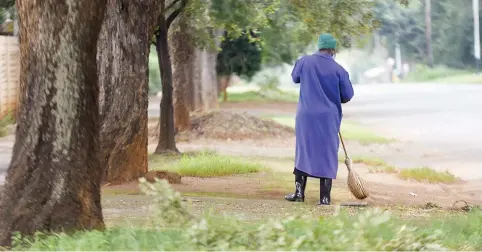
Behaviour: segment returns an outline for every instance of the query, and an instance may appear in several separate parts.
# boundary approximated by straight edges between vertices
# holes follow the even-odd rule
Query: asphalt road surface
[[[390,158],[401,164],[411,165],[423,163],[425,165],[442,170],[447,170],[464,179],[482,179],[482,85],[474,85],[452,84],[445,85],[435,84],[385,84],[383,85],[360,85],[355,87],[356,97],[345,108],[345,114],[347,118],[363,124],[382,135],[392,137],[408,143],[397,156]]]
[[[362,124],[381,135],[397,139],[404,143],[398,153],[384,153],[380,150],[380,156],[395,164],[403,166],[426,165],[436,169],[447,170],[464,179],[482,179],[482,85],[472,85],[454,84],[446,85],[424,84],[379,84],[375,85],[359,85],[355,86],[356,97],[344,107],[345,118]],[[10,143],[0,139],[0,183],[3,183],[3,177],[10,159]],[[159,116],[159,106],[157,101],[151,101],[149,107],[149,116]]]

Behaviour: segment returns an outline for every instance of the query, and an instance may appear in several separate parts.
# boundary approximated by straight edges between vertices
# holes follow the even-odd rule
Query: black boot
[[[307,176],[295,175],[295,192],[294,194],[290,194],[286,196],[285,195],[285,200],[295,202],[304,202],[306,184],[307,182]]]
[[[320,181],[320,200],[319,205],[330,205],[331,198],[330,194],[331,196],[332,179],[326,178],[321,178]]]

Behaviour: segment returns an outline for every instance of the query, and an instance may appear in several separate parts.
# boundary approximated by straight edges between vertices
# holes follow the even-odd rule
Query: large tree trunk
[[[97,58],[99,72],[100,98],[100,111],[102,120],[101,131],[101,161],[104,168],[104,181],[110,183],[121,183],[136,179],[147,173],[147,151],[148,137],[147,133],[148,105],[148,58],[152,35],[157,24],[157,19],[159,15],[159,0],[141,0],[131,1],[109,0],[103,25],[98,43],[99,53]]]
[[[169,36],[169,47],[172,61],[173,81],[173,85],[174,95],[173,93],[174,119],[175,129],[178,131],[182,131],[189,130],[191,127],[189,113],[192,106],[190,100],[192,89],[192,61],[194,58],[194,49],[191,37],[189,34],[187,22],[188,22],[188,16],[182,15],[175,21],[170,29]]]
[[[202,81],[203,56],[202,58],[203,51],[199,49],[195,49],[194,55],[194,59],[192,61],[192,89],[191,87],[192,92],[190,95],[191,111],[200,111],[204,110],[204,107],[202,95],[203,79]]]
[[[227,88],[228,88],[231,81],[231,75],[227,75],[229,76],[218,76],[218,94],[221,93],[223,94],[223,102],[227,102],[228,98]]]
[[[219,92],[218,87],[218,82],[216,68],[217,53],[215,50],[205,49],[195,49],[194,58],[192,61],[193,69],[192,77],[193,83],[191,98],[192,110],[203,110],[208,111],[218,108],[218,96]],[[216,45],[219,46],[221,38],[224,33],[222,30],[211,32]]]
[[[162,84],[162,95],[160,107],[161,114],[160,119],[159,135],[158,144],[155,151],[156,154],[173,153],[177,153],[179,152],[176,146],[174,135],[175,132],[174,127],[173,102],[172,72],[168,41],[168,29],[166,21],[164,17],[165,5],[164,1],[161,1],[161,16],[159,19],[158,26],[159,30],[156,36],[156,48],[159,60],[159,64]]]
[[[100,186],[102,175],[99,157],[99,126],[98,93],[96,61],[96,45],[103,18],[106,2],[97,0],[83,0],[81,5],[77,0],[47,0],[39,1],[23,0],[17,2],[20,25],[21,77],[20,81],[26,88],[22,103],[11,164],[7,172],[6,183],[1,195],[0,208],[0,245],[9,246],[12,232],[18,231],[25,234],[32,234],[37,231],[51,231],[56,232],[80,229],[100,229],[104,228],[100,199]]]
[[[209,50],[204,50],[202,56],[203,54],[202,63],[203,61],[202,76],[202,94],[203,106],[205,110],[212,110],[218,107],[217,77],[216,68],[216,64],[217,52]]]
[[[192,97],[193,110],[200,110],[207,111],[215,109],[218,107],[218,85],[215,66],[216,62],[216,53],[206,50],[196,49],[195,51],[193,63],[193,73],[192,77],[193,81],[193,93]]]

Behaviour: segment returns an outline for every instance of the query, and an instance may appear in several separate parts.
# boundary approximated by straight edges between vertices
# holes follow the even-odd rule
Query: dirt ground
[[[333,212],[334,207],[329,208],[317,207],[318,195],[318,182],[312,179],[308,181],[306,204],[292,204],[283,200],[284,195],[291,192],[293,188],[292,174],[294,151],[294,137],[290,137],[256,140],[223,140],[201,139],[178,142],[178,148],[183,152],[192,151],[213,150],[220,154],[241,156],[249,160],[257,161],[271,168],[274,172],[219,178],[202,178],[182,177],[182,184],[172,185],[175,189],[181,192],[183,196],[194,200],[193,207],[198,212],[209,209],[221,213],[234,213],[240,215],[249,215],[251,219],[262,218],[266,216],[280,215],[294,211],[306,211],[316,215]],[[369,206],[396,208],[406,208],[417,209],[415,215],[423,216],[434,209],[459,209],[467,204],[472,205],[482,205],[482,181],[461,181],[451,185],[437,184],[427,184],[399,179],[394,174],[371,173],[366,165],[358,164],[354,167],[368,183],[371,194],[369,198],[365,200]],[[104,204],[109,217],[116,218],[111,212],[115,212],[118,194],[132,194],[134,199],[140,201],[144,198],[144,203],[136,202],[132,210],[133,215],[145,213],[146,207],[137,207],[148,205],[149,199],[139,195],[136,182],[128,184],[104,188]],[[254,104],[232,103],[223,105],[221,110],[241,113],[248,112],[252,115],[260,114],[293,114],[295,110],[295,104]],[[402,153],[408,146],[400,142],[381,145],[364,145],[354,142],[348,142],[352,155],[367,154],[377,157],[377,153]],[[357,201],[350,193],[346,184],[347,173],[344,164],[340,164],[338,177],[334,182],[332,193],[333,205]],[[149,148],[152,152],[156,145],[155,140],[151,139]]]
[[[338,177],[334,182],[332,193],[333,207],[316,207],[318,199],[318,181],[308,180],[307,201],[303,204],[294,204],[284,201],[283,196],[293,190],[293,179],[292,175],[295,137],[280,138],[247,140],[223,140],[201,139],[177,142],[178,147],[181,152],[194,151],[213,150],[220,154],[240,156],[246,159],[262,163],[274,172],[219,178],[209,178],[205,179],[188,177],[182,177],[182,184],[172,185],[175,189],[181,192],[185,198],[193,200],[192,207],[194,211],[200,213],[210,209],[218,213],[232,213],[252,219],[281,215],[302,211],[316,215],[332,213],[340,203],[357,201],[351,196],[346,184],[347,173],[344,164],[340,164]],[[356,163],[355,168],[368,183],[371,194],[367,200],[368,206],[391,208],[411,208],[411,215],[425,216],[439,207],[446,209],[463,207],[467,203],[471,205],[482,205],[482,180],[462,181],[452,185],[436,184],[427,184],[402,180],[392,174],[370,173],[367,166]],[[143,218],[149,215],[148,207],[151,202],[151,198],[140,193],[136,182],[117,186],[108,186],[103,188],[103,201],[104,215],[108,222],[113,223],[120,219],[130,219]],[[291,115],[295,113],[296,104],[229,103],[222,105],[221,110],[240,113],[248,112],[252,115]],[[351,155],[368,155],[382,158],[387,153],[391,155],[403,154],[411,146],[401,142],[387,144],[367,145],[347,141]],[[150,139],[149,150],[152,152],[156,146],[156,139]],[[424,152],[430,153],[431,149]]]

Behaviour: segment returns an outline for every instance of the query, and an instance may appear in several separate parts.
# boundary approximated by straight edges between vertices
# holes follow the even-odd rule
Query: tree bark
[[[189,34],[187,22],[188,22],[188,17],[183,14],[173,25],[169,33],[169,42],[170,54],[172,57],[173,85],[174,94],[173,92],[174,119],[175,129],[179,132],[188,130],[191,128],[191,124],[189,114],[191,106],[190,97],[190,90],[192,87],[192,63],[194,51],[192,40]]]
[[[193,85],[191,97],[192,110],[203,110],[208,111],[218,108],[218,96],[219,92],[218,87],[218,82],[216,70],[217,53],[215,50],[203,49],[197,49],[195,50],[193,62],[193,74],[192,72]],[[216,46],[219,46],[222,37],[224,33],[221,29],[216,31],[211,31],[212,37],[215,41]]]
[[[204,110],[203,104],[202,93],[202,89],[203,85],[202,81],[202,73],[203,63],[202,50],[198,49],[195,49],[194,58],[191,63],[192,67],[192,92],[190,96],[191,104],[191,111],[200,111]]]
[[[0,245],[10,246],[12,231],[30,235],[37,231],[67,232],[78,229],[104,229],[100,198],[100,186],[102,175],[99,157],[99,126],[98,93],[96,61],[96,45],[104,14],[106,2],[97,0],[84,0],[81,5],[78,0],[45,0],[41,1],[19,0],[17,4],[20,26],[21,76],[20,81],[26,89],[22,102],[11,163],[7,173],[6,182],[0,198]]]
[[[217,80],[216,65],[216,61],[217,53],[214,51],[204,50],[202,56],[203,54],[202,82],[202,92],[203,108],[208,111],[218,108],[218,97]]]
[[[169,56],[168,33],[168,27],[164,17],[165,7],[164,1],[161,1],[161,16],[158,21],[158,32],[156,35],[156,48],[159,60],[159,64],[162,84],[162,96],[160,106],[161,115],[160,116],[160,122],[158,144],[155,151],[156,154],[173,153],[177,153],[179,152],[176,146],[174,135],[175,132],[174,127],[173,100],[172,72],[170,54]]]
[[[427,57],[427,59],[429,67],[433,67],[433,60],[432,39],[432,31],[431,10],[431,0],[425,0],[425,22],[426,28],[425,33],[426,37]]]
[[[228,96],[227,89],[228,88],[231,81],[231,76],[229,75],[227,76],[218,76],[218,92],[223,94],[223,102],[225,102],[228,100]]]
[[[149,75],[148,58],[152,36],[159,16],[159,0],[140,0],[132,1],[108,0],[105,18],[98,43],[99,52],[97,59],[99,73],[100,97],[100,111],[102,120],[100,141],[101,145],[101,161],[104,168],[103,181],[114,184],[131,181],[140,177],[147,173],[148,136],[147,132],[148,88]]]

